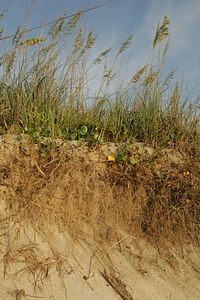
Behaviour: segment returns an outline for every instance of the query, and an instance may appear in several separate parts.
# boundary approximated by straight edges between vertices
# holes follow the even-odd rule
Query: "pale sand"
[[[128,236],[122,234],[121,241],[102,249],[101,244],[92,240],[89,235],[87,241],[82,241],[74,243],[68,235],[51,228],[43,228],[40,235],[30,228],[25,227],[20,229],[20,234],[18,239],[16,248],[19,254],[15,262],[10,261],[6,269],[6,274],[4,279],[4,273],[3,254],[6,246],[5,237],[1,237],[0,241],[1,243],[0,288],[0,299],[10,300],[15,299],[49,299],[62,300],[66,299],[73,300],[98,300],[102,299],[107,300],[123,299],[127,300],[162,300],[166,299],[185,300],[200,300],[200,269],[199,250],[189,245],[183,249],[175,252],[174,250],[168,251],[157,249],[140,239]],[[27,255],[34,257],[35,253],[36,261],[40,262],[42,271],[36,270],[36,266]],[[10,240],[17,228],[10,230]],[[26,264],[25,255],[21,254],[25,248],[33,250],[26,251]],[[34,292],[34,283],[35,285],[35,295]]]

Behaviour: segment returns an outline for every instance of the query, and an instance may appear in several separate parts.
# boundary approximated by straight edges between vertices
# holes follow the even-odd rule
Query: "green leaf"
[[[159,172],[158,175],[159,179],[163,179],[164,177],[163,173],[161,172]]]
[[[88,130],[87,126],[84,125],[80,127],[82,128],[79,129],[79,134],[82,135],[86,135],[88,131]]]
[[[104,138],[102,137],[101,136],[98,140],[99,145],[100,144],[104,143]]]
[[[138,161],[135,157],[133,157],[130,159],[130,163],[133,165],[136,165]]]
[[[71,140],[76,140],[77,138],[77,133],[75,132],[70,135]]]
[[[44,152],[40,154],[40,156],[45,158],[47,156],[47,152]]]

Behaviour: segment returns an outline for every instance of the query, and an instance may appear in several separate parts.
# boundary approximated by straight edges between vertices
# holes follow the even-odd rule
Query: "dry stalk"
[[[130,293],[126,290],[126,286],[120,279],[115,277],[115,276],[110,273],[108,273],[105,269],[104,272],[100,272],[103,277],[114,290],[120,295],[123,300],[134,300]]]

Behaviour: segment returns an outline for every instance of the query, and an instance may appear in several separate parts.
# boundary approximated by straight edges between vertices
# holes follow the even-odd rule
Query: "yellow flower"
[[[113,156],[108,156],[108,161],[116,162],[115,161],[115,157]]]
[[[187,171],[183,171],[183,175],[186,176],[190,174],[190,171],[188,169]]]

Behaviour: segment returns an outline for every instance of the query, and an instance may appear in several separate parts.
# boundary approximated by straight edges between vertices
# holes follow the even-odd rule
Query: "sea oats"
[[[101,63],[103,59],[105,59],[111,50],[113,48],[110,48],[104,51],[94,60],[92,64],[97,64]]]
[[[148,64],[143,67],[131,78],[130,83],[134,82],[132,83],[138,83],[141,77],[145,72],[149,66],[149,64]]]
[[[117,53],[116,58],[123,52],[128,48],[133,38],[133,34],[131,34],[125,41],[122,45]]]
[[[42,43],[44,39],[42,38],[31,38],[26,40],[22,42],[21,42],[20,46],[24,46],[26,48],[29,46],[35,46],[37,44]]]
[[[143,84],[145,85],[148,84],[151,84],[159,73],[159,71],[153,71],[155,72],[151,72],[147,77],[147,79],[146,77]]]
[[[160,44],[164,39],[165,37],[169,36],[169,30],[168,25],[170,24],[167,14],[165,14],[164,19],[162,25],[160,25],[160,21],[158,24],[154,40],[153,44],[153,48],[155,48],[158,42]]]

